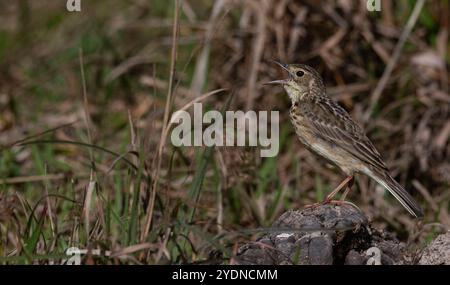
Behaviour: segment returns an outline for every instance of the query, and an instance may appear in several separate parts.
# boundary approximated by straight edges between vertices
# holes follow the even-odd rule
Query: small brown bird
[[[379,153],[360,127],[353,121],[349,114],[326,94],[326,89],[319,73],[311,67],[300,64],[284,64],[275,62],[288,72],[288,79],[270,81],[266,84],[273,84],[282,85],[292,101],[290,112],[290,117],[300,141],[311,151],[327,159],[339,167],[348,177],[325,198],[324,203],[330,202],[337,193],[346,187],[341,199],[343,201],[350,190],[353,183],[354,173],[364,173],[376,181],[389,191],[414,217],[422,217],[423,213],[420,206],[402,186],[393,179]]]

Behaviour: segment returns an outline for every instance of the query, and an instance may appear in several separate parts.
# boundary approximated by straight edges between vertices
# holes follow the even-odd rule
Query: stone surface
[[[446,233],[439,235],[432,243],[423,250],[422,255],[419,261],[419,265],[450,265],[450,231]]]
[[[334,264],[350,264],[354,265],[371,264],[402,264],[405,248],[404,244],[397,241],[393,236],[371,228],[365,215],[358,209],[349,203],[339,205],[328,204],[299,211],[287,211],[273,224],[269,233],[255,242],[246,244],[239,248],[236,259],[236,264],[266,264],[270,265],[283,264],[298,264],[302,265],[315,264],[319,265]]]

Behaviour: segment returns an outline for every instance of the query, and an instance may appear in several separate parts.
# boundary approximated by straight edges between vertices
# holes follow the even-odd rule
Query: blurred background
[[[283,74],[270,60],[311,65],[323,75],[329,95],[339,102],[364,129],[384,158],[393,175],[423,206],[426,216],[419,222],[411,217],[394,198],[366,177],[359,175],[348,199],[362,209],[377,228],[387,230],[414,247],[421,248],[450,226],[450,160],[449,29],[449,1],[428,0],[422,8],[420,0],[381,1],[381,11],[367,11],[366,1],[222,0],[135,0],[81,1],[81,12],[67,12],[65,0],[34,1],[28,0],[1,1],[0,6],[0,263],[44,263],[63,258],[68,247],[102,250],[100,255],[88,253],[82,261],[91,264],[156,264],[224,261],[230,264],[239,245],[257,238],[260,233],[248,230],[267,227],[287,209],[298,209],[323,199],[345,177],[342,173],[305,149],[299,142],[289,121],[290,101],[281,88],[263,86],[264,82],[282,78]],[[280,114],[280,153],[274,158],[260,158],[258,147],[175,147],[164,139],[163,130],[171,113],[200,98],[205,110],[278,110]],[[411,17],[416,6],[418,18]],[[393,72],[386,71],[390,64]],[[214,91],[213,95],[200,97]]]

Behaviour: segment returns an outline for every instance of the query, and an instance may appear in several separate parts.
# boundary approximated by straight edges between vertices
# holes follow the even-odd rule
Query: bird
[[[355,174],[363,173],[373,179],[391,193],[410,214],[417,218],[423,217],[423,212],[420,206],[408,192],[392,177],[380,154],[361,128],[342,107],[327,94],[325,86],[321,76],[314,68],[304,64],[286,64],[273,61],[288,73],[288,78],[268,82],[265,84],[280,85],[284,88],[292,103],[289,113],[291,122],[300,141],[307,149],[331,162],[345,173],[346,177],[325,199],[322,204],[333,202],[334,196],[345,188],[340,201],[344,201],[353,184]]]

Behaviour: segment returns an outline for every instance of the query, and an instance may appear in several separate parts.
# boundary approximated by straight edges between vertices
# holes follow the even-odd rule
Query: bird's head
[[[318,72],[311,67],[306,65],[300,64],[285,64],[275,61],[273,62],[278,65],[285,70],[288,74],[288,78],[279,80],[275,80],[265,84],[278,85],[282,85],[286,91],[293,102],[299,101],[308,96],[313,96],[317,94],[325,94],[325,88],[321,77]]]

